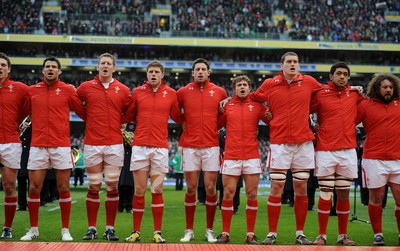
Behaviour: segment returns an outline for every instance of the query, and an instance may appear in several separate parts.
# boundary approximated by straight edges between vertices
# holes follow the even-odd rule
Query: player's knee
[[[332,174],[331,176],[321,177],[318,178],[318,182],[320,189],[320,197],[325,200],[330,200],[332,195],[335,183],[335,178]]]
[[[296,171],[292,171],[293,182],[294,181],[307,181],[309,178],[310,174],[309,170],[300,170]]]
[[[152,172],[152,177],[155,177],[155,179],[152,179],[151,186],[150,184],[151,193],[161,193],[162,191],[162,187],[164,179],[166,174],[161,172],[155,171]]]
[[[100,184],[101,186],[103,175],[101,172],[97,173],[92,173],[88,172],[87,175],[87,177],[89,185],[98,186]]]
[[[246,192],[246,196],[248,200],[255,200],[257,197],[257,189],[252,189],[247,191]]]
[[[118,190],[118,182],[105,182],[106,186],[106,191],[108,192],[116,190]]]
[[[281,183],[285,183],[286,179],[286,172],[280,171],[271,171],[269,174],[270,180],[274,182]]]
[[[114,183],[119,181],[120,172],[120,168],[116,166],[109,165],[105,165],[104,168],[104,174],[105,182]]]
[[[337,176],[335,182],[335,188],[338,190],[349,190],[351,185],[353,181],[354,180],[341,176]]]

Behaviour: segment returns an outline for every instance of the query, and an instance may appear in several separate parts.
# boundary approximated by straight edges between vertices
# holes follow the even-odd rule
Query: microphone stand
[[[357,188],[356,181],[354,183],[354,198],[353,213],[350,219],[349,218],[349,222],[358,221],[363,222],[367,224],[370,224],[370,221],[368,220],[361,219],[357,217],[356,212],[356,203],[357,205],[356,196],[356,192]]]

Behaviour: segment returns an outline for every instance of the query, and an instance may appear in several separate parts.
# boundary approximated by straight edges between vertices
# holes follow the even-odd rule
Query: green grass
[[[163,234],[168,243],[178,243],[185,230],[184,197],[184,191],[175,191],[173,187],[164,187],[164,193],[165,209],[163,223]],[[54,202],[40,208],[39,225],[40,236],[37,241],[48,242],[60,241],[60,230],[61,226],[60,211],[56,208],[59,202]],[[85,203],[86,188],[71,188],[73,202],[70,225],[70,230],[75,242],[81,242],[86,232],[87,226]],[[278,234],[277,245],[293,245],[295,236],[295,221],[293,209],[283,203],[278,228]],[[383,227],[386,246],[397,246],[398,236],[396,220],[394,214],[394,202],[392,196],[389,192],[387,207],[383,212]],[[245,210],[246,198],[242,188],[241,203],[238,215],[233,216],[231,227],[231,244],[243,244],[246,234],[246,227]],[[348,233],[351,238],[356,241],[358,246],[371,246],[373,237],[371,225],[359,221],[349,222]],[[267,222],[266,205],[268,193],[268,188],[259,188],[259,209],[256,223],[255,232],[261,242],[267,233]],[[152,243],[153,224],[151,210],[151,194],[147,190],[146,197],[146,205],[142,225],[142,243]],[[117,215],[115,229],[121,243],[129,235],[132,229],[132,214],[124,212]],[[25,233],[29,227],[29,217],[27,211],[23,212],[17,211],[13,225],[13,241],[18,241]],[[205,206],[197,205],[195,220],[195,238],[192,243],[206,243],[204,238],[205,230]],[[304,231],[310,240],[314,240],[318,233],[317,211],[309,211]],[[104,189],[101,196],[101,205],[98,217],[97,226],[99,233],[99,239],[95,242],[104,242],[101,237],[105,228]],[[337,231],[337,217],[330,217],[328,227],[328,245],[336,245]],[[368,219],[367,207],[361,205],[358,199],[357,210],[357,216],[361,219]],[[214,227],[217,234],[221,232],[221,211],[217,210]],[[2,224],[4,219],[3,203],[0,207],[0,218]],[[0,201],[3,202],[4,192],[0,192]],[[351,199],[351,215],[353,212],[353,199]]]

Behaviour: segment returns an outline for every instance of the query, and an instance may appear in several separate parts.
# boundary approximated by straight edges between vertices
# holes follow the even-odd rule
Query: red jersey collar
[[[0,87],[4,84],[8,84],[6,83],[10,80],[10,76],[8,76],[4,79],[3,83],[0,83]]]
[[[210,84],[210,79],[209,77],[203,86],[203,88],[205,88],[209,86]],[[200,88],[200,86],[197,82],[193,81],[193,84],[199,88]]]
[[[158,87],[157,92],[160,88],[161,90],[166,84],[166,80],[162,79],[160,85]],[[153,88],[150,84],[148,80],[146,80],[145,79],[144,84],[149,86],[150,90],[151,89]]]
[[[100,79],[98,74],[94,77],[94,81],[97,83],[98,83],[102,85],[102,81]],[[111,81],[109,84],[111,85],[115,80],[113,77]]]
[[[326,84],[328,84],[329,88],[339,92],[342,91],[347,91],[352,89],[350,87],[349,84],[346,85],[344,90],[339,90],[336,86],[332,81],[330,81]]]
[[[42,82],[45,86],[52,87],[58,86],[60,82],[61,82],[59,78],[50,85],[48,85],[48,84],[44,79],[44,77],[41,78]]]

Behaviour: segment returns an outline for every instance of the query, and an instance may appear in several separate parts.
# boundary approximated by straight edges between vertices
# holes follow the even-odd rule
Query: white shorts
[[[261,162],[259,158],[255,159],[241,160],[224,160],[221,170],[221,173],[224,174],[228,175],[239,176],[242,174],[259,174],[263,171],[262,170]]]
[[[20,169],[20,163],[21,159],[22,149],[21,143],[6,143],[4,144],[0,144],[0,163],[7,167],[11,168],[12,169]]]
[[[74,167],[73,159],[70,147],[31,147],[30,149],[27,170],[37,170],[50,169],[50,168],[62,170],[71,169]]]
[[[357,154],[355,149],[342,149],[344,150],[330,151],[315,151],[316,165],[314,175],[318,177],[323,177],[331,175],[335,173],[344,177],[354,179],[352,178],[357,178]]]
[[[84,159],[85,167],[91,167],[99,164],[103,162],[103,161],[110,165],[119,167],[123,166],[124,154],[124,148],[122,144],[117,144],[113,145],[100,145],[102,146],[94,145],[84,145]]]
[[[267,162],[267,167],[271,169],[315,169],[314,151],[314,147],[312,141],[302,143],[284,144],[271,144]]]
[[[220,149],[217,145],[217,147],[193,148],[184,147],[182,154],[182,171],[199,171],[201,170],[206,171],[211,171],[218,172],[220,167]]]
[[[367,159],[363,159],[362,162],[363,186],[370,189],[375,188],[379,188],[385,185],[390,182],[391,183],[400,184],[400,160],[387,160]]]
[[[133,146],[132,149],[131,162],[130,171],[134,171],[142,169],[150,172],[151,177],[153,171],[164,173],[168,173],[169,169],[168,162],[168,149],[166,148],[149,147],[141,146]]]

